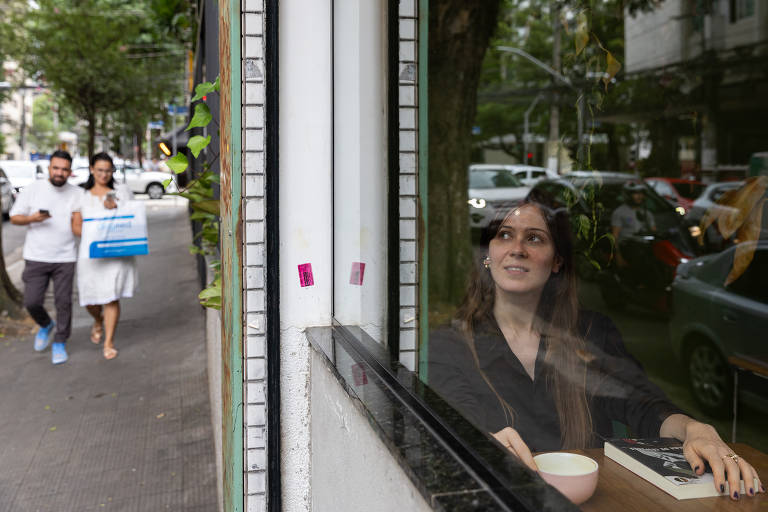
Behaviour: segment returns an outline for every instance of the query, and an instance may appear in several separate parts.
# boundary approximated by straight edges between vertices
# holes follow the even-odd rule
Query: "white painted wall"
[[[343,324],[360,326],[377,341],[383,342],[386,335],[385,328],[387,285],[387,108],[386,85],[387,78],[386,1],[334,0],[334,185],[334,317]],[[362,285],[349,283],[354,262],[365,263]]]
[[[302,330],[311,325],[330,325],[332,311],[331,126],[331,8],[329,0],[282,0],[280,4],[279,22],[280,181],[280,214],[281,388],[281,467],[283,509],[292,511],[311,510],[310,469],[309,346]],[[315,285],[302,288],[299,284],[298,265],[311,262]]]
[[[665,0],[660,6],[647,13],[638,13],[635,17],[625,16],[625,68],[627,72],[636,72],[678,62],[684,58],[683,51],[685,32],[684,28],[687,21],[681,18],[684,13],[683,0]]]
[[[311,375],[312,418],[312,511],[355,512],[363,511],[370,512],[416,512],[432,510],[408,478],[346,392],[327,368],[323,356],[312,350]]]

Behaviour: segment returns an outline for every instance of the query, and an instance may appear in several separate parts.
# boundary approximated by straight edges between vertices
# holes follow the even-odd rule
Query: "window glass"
[[[492,9],[485,4],[462,2],[461,16],[447,9],[429,20],[429,144],[427,246],[427,339],[421,339],[422,378],[482,432],[500,435],[513,428],[533,451],[600,446],[603,438],[621,435],[660,437],[664,421],[679,413],[714,426],[722,440],[731,440],[734,390],[738,398],[738,441],[768,452],[768,400],[764,381],[743,380],[736,391],[729,357],[748,356],[768,371],[766,298],[768,265],[768,167],[763,156],[768,150],[768,95],[753,93],[768,87],[768,64],[768,27],[760,2],[704,2],[507,0]],[[522,195],[507,187],[482,196],[469,190],[500,187],[490,171],[466,172],[470,167],[523,164],[548,170]],[[732,30],[727,18],[736,14],[762,20],[752,31]]]
[[[474,170],[470,172],[470,188],[485,189],[513,187],[520,187],[524,184],[511,171],[505,170]]]
[[[680,195],[688,199],[692,200],[698,198],[704,190],[705,185],[700,183],[692,183],[678,182],[673,184],[674,187]]]
[[[387,105],[386,0],[359,2],[352,0],[333,0],[333,67],[334,75],[333,128],[334,253],[334,318],[343,325],[358,326],[374,339],[383,343],[386,333],[387,265],[387,192]]]

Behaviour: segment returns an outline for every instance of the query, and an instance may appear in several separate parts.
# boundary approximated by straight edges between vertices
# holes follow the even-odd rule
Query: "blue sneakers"
[[[34,350],[39,352],[45,350],[48,346],[54,333],[55,324],[52,320],[47,327],[40,327],[35,337],[34,342]]]
[[[61,342],[54,342],[52,345],[52,362],[54,365],[63,363],[67,361],[68,357],[65,347],[65,343]]]

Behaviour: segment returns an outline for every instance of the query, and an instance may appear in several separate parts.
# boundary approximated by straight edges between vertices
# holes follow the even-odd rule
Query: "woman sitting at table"
[[[532,469],[537,470],[531,452],[603,446],[601,440],[612,437],[614,419],[628,426],[635,437],[674,437],[684,442],[684,454],[697,475],[705,472],[705,461],[712,467],[716,487],[722,491],[727,480],[737,500],[740,474],[750,497],[763,489],[752,466],[729,449],[712,426],[694,420],[666,399],[662,391],[650,382],[638,362],[627,352],[617,328],[606,316],[579,310],[569,217],[565,209],[551,209],[549,199],[539,194],[507,209],[503,218],[492,222],[482,240],[487,249],[482,268],[476,268],[465,297],[450,327],[433,332],[430,337],[428,384],[475,425],[488,432]]]

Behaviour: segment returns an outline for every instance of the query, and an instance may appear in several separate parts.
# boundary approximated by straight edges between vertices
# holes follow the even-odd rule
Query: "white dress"
[[[77,263],[77,281],[80,305],[103,305],[121,298],[132,297],[138,282],[135,256],[89,259],[87,246],[81,243]],[[110,211],[103,206],[104,197],[97,196],[86,190],[82,199],[81,212],[83,218],[102,216]],[[120,184],[115,184],[115,190],[118,203],[133,199],[133,194],[127,186]]]

